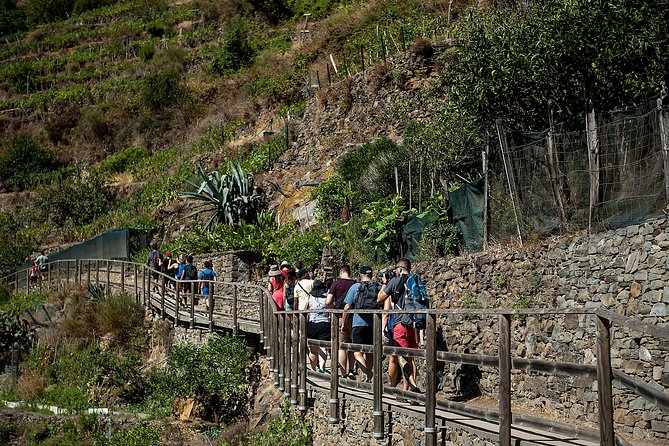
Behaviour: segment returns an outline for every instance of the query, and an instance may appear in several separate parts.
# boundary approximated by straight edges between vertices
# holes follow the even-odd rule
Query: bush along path
[[[173,342],[175,335],[170,323],[145,317],[144,309],[126,294],[101,294],[92,289],[71,285],[60,290],[5,296],[0,302],[0,311],[12,311],[17,321],[30,309],[39,323],[28,327],[32,342],[18,352],[20,365],[17,378],[1,380],[0,397],[4,406],[0,414],[15,414],[11,421],[0,421],[0,444],[142,444],[211,444],[202,438],[206,434],[220,439],[213,444],[228,444],[224,433],[229,426],[237,426],[235,436],[262,438],[261,431],[273,421],[265,417],[258,417],[250,433],[248,421],[259,376],[259,365],[253,358],[254,347],[238,337],[213,334],[205,336],[205,342]],[[40,422],[23,422],[15,417],[27,411],[56,413],[58,417],[49,416],[44,431],[35,431]],[[190,428],[181,428],[177,440],[169,440],[175,428],[165,426],[175,418],[197,423],[205,433],[190,434]],[[292,421],[286,419],[281,425],[282,433]],[[49,313],[49,317],[42,317],[38,307]],[[5,358],[2,369],[12,358]],[[277,411],[274,416],[281,418],[281,413]]]

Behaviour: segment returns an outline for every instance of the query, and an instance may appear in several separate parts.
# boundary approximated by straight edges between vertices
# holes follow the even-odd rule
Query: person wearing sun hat
[[[291,267],[290,263],[284,260],[281,264],[280,266],[281,272],[285,279],[286,276],[287,278],[287,274]]]
[[[284,310],[284,284],[285,278],[282,273],[278,265],[271,265],[270,269],[268,273],[269,279],[268,290],[272,295],[272,297],[277,306],[280,311]]]
[[[331,324],[329,314],[323,310],[323,312],[309,313],[308,317],[307,332],[307,338],[328,341],[331,339]],[[328,289],[324,283],[319,280],[315,280],[307,302],[306,309],[314,309],[319,310],[327,308],[326,302]],[[327,357],[327,349],[316,346],[311,346],[310,349],[309,359],[313,370],[323,373]]]

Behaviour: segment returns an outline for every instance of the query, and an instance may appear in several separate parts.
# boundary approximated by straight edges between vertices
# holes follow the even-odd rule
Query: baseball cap
[[[373,271],[371,267],[369,266],[362,266],[360,269],[360,274],[363,275],[372,275],[373,273]]]

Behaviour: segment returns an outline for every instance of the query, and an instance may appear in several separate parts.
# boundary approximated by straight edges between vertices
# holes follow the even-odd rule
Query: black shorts
[[[317,323],[309,322],[307,326],[307,338],[328,341],[331,339],[331,322],[325,322]]]
[[[373,328],[370,326],[356,326],[358,327],[353,327],[352,332],[351,338],[353,343],[360,344],[373,345]]]

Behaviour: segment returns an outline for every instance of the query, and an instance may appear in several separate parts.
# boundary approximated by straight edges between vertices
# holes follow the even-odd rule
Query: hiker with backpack
[[[199,280],[203,281],[201,287],[201,291],[204,297],[204,303],[207,310],[209,310],[210,305],[210,301],[209,297],[213,290],[213,282],[216,278],[216,274],[213,270],[211,261],[208,260],[204,262],[204,269],[200,272],[198,276]]]
[[[340,310],[344,309],[345,305],[345,298],[348,291],[356,282],[355,280],[350,278],[351,271],[350,266],[345,264],[340,267],[338,277],[329,288],[326,303],[328,307]],[[338,355],[338,360],[341,376],[347,376],[351,379],[355,379],[354,360],[353,352],[343,350],[339,350]],[[352,318],[347,318],[347,321],[342,332],[342,338],[340,342],[351,343]],[[338,323],[341,325],[342,314],[337,314]]]
[[[294,292],[297,281],[297,276],[295,271],[291,267],[286,274],[286,278],[284,282],[284,299],[285,309],[288,311],[292,310],[294,306]]]
[[[165,282],[168,287],[175,288],[175,277],[177,276],[177,272],[179,268],[179,262],[173,258],[171,252],[167,251],[165,255],[165,259],[163,262],[163,271],[166,276],[165,278]]]
[[[340,330],[344,332],[349,315],[348,310],[354,310],[352,323],[351,338],[353,343],[369,345],[373,345],[373,314],[361,314],[354,311],[361,310],[379,309],[380,307],[377,301],[377,297],[382,288],[379,283],[372,280],[373,274],[372,268],[368,266],[363,266],[360,270],[360,282],[353,284],[346,293],[344,311],[340,325]],[[356,351],[354,356],[358,369],[362,371],[363,379],[368,382],[372,381],[373,371],[373,354]]]
[[[411,269],[411,263],[407,258],[402,258],[397,262],[395,270],[396,276],[392,278],[384,288],[379,291],[377,302],[382,305],[389,297],[397,309],[412,310],[426,309],[429,305],[425,288],[419,276],[410,273]],[[425,328],[426,314],[419,314],[400,313],[394,315],[393,338],[395,345],[405,348],[418,348],[416,337],[417,330]],[[421,393],[415,383],[415,364],[412,357],[403,358],[402,370],[403,380],[403,389]]]
[[[162,255],[158,249],[157,243],[151,243],[151,251],[148,256],[147,261],[147,265],[151,268],[152,272],[152,277],[156,284],[162,267]],[[157,290],[157,285],[154,285],[154,289]]]
[[[185,282],[182,284],[184,293],[182,297],[182,304],[187,305],[188,301],[187,297],[190,293],[193,285],[189,282],[197,280],[198,276],[198,272],[196,268],[193,263],[193,258],[190,254],[186,259],[186,263],[181,270],[181,273],[178,279]]]

